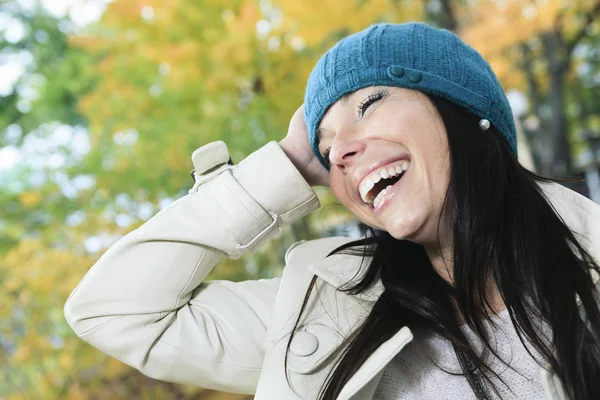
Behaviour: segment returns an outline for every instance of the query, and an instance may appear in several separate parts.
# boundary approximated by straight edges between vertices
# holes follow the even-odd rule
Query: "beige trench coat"
[[[196,151],[193,156],[196,183],[188,195],[176,201],[112,246],[87,273],[68,299],[64,311],[68,322],[77,335],[103,352],[156,379],[230,392],[253,394],[260,400],[314,399],[340,349],[343,340],[368,313],[383,289],[380,281],[366,292],[354,297],[335,290],[361,271],[360,258],[345,255],[325,256],[349,238],[332,238],[296,243],[285,255],[286,264],[281,277],[246,282],[204,281],[207,275],[222,257],[240,258],[246,251],[253,251],[278,234],[282,225],[290,223],[320,207],[316,195],[275,142],[271,142],[235,166],[226,163],[229,157],[224,142],[215,142]],[[583,197],[556,184],[543,187],[563,219],[576,231],[596,260],[600,260],[600,206]],[[411,329],[404,327],[375,351],[344,387],[338,399],[366,400],[372,398],[384,368],[412,339]],[[288,362],[290,386],[284,376],[284,351],[312,275],[317,275],[316,297],[314,291],[294,339]],[[548,399],[563,399],[564,395],[552,372],[543,368],[540,372]]]

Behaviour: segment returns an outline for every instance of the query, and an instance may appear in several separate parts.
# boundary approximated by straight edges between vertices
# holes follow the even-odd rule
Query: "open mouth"
[[[367,199],[373,199],[371,203],[371,207],[377,207],[381,202],[387,191],[392,188],[392,186],[400,180],[403,176],[405,172],[403,172],[398,176],[397,176],[379,181],[367,195]]]
[[[370,205],[373,208],[378,206],[381,202],[387,191],[402,178],[410,166],[410,162],[406,160],[402,160],[385,166],[378,169],[371,173],[365,178],[363,180],[359,186],[359,193],[363,202]]]

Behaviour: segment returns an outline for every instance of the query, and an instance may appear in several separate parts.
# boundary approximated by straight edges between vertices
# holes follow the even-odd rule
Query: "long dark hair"
[[[335,400],[351,377],[378,347],[405,326],[434,333],[450,341],[467,380],[478,399],[490,398],[489,389],[499,394],[490,377],[495,373],[474,350],[460,328],[459,314],[493,354],[483,322],[489,320],[491,307],[486,288],[490,278],[495,282],[520,339],[528,350],[533,347],[558,376],[568,397],[572,399],[600,399],[600,322],[600,311],[591,271],[600,269],[556,212],[541,190],[539,183],[549,181],[522,167],[499,132],[492,127],[483,133],[477,125],[480,119],[441,97],[427,95],[440,115],[447,132],[451,170],[444,208],[449,216],[453,243],[453,285],[446,281],[435,271],[422,246],[364,226],[365,238],[338,247],[329,255],[341,252],[374,257],[358,283],[339,289],[352,295],[362,292],[380,277],[385,289],[366,318],[350,337],[319,392],[319,400]],[[316,281],[315,275],[306,293],[294,330],[297,326]],[[548,323],[552,330],[551,337],[544,336],[539,322]],[[287,359],[292,336],[288,342],[285,365],[287,377]]]

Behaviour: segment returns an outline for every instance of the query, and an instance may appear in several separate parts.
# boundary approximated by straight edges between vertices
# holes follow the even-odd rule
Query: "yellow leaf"
[[[32,191],[28,191],[26,192],[22,192],[19,196],[20,203],[26,208],[33,208],[37,206],[41,203],[42,198],[42,194],[39,192]]]

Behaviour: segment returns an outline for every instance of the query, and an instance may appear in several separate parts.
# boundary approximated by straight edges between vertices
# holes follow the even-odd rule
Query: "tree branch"
[[[456,18],[453,1],[449,0],[442,0],[441,2],[444,18],[444,28],[451,31],[456,31],[458,27],[458,23]]]
[[[526,79],[528,92],[530,100],[533,103],[532,110],[536,115],[540,116],[540,111],[542,99],[538,82],[535,76],[533,65],[534,57],[531,48],[528,43],[520,43],[520,46],[522,60],[520,65],[523,70]]]
[[[595,19],[600,13],[600,2],[597,2],[595,6],[590,10],[586,17],[585,21],[582,27],[571,39],[566,45],[566,53],[567,59],[569,59],[573,50],[577,45],[586,35],[586,31],[589,26]]]

